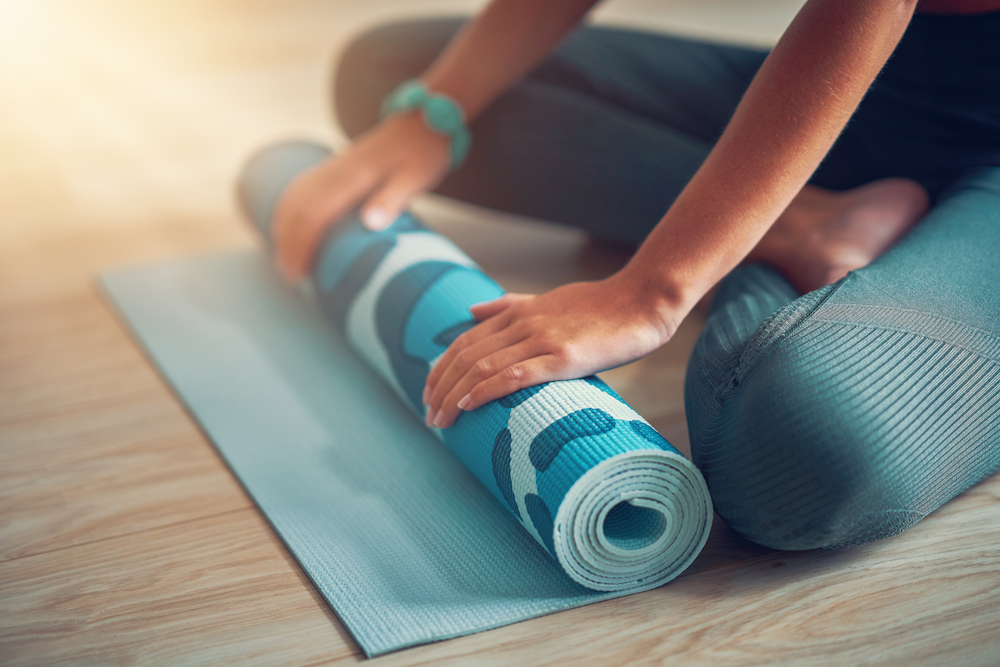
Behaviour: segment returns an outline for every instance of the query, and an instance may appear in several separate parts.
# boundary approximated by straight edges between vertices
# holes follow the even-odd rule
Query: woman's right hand
[[[325,230],[362,202],[361,218],[364,225],[373,230],[385,229],[395,220],[414,196],[435,187],[447,172],[450,164],[449,138],[428,128],[417,110],[393,116],[370,129],[345,150],[299,175],[287,188],[277,206],[274,233],[278,268],[288,282],[298,281],[310,271],[316,250]]]

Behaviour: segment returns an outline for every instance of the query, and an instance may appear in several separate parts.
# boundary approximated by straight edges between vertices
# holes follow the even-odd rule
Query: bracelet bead
[[[448,96],[429,92],[425,84],[417,78],[403,82],[384,100],[379,114],[383,119],[396,114],[419,108],[424,123],[433,131],[450,137],[451,170],[456,169],[466,160],[471,143],[471,134],[465,122],[464,113],[458,104]]]

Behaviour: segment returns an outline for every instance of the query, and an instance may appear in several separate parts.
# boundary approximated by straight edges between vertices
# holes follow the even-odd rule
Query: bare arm
[[[668,333],[702,296],[749,253],[811,176],[836,139],[905,31],[916,4],[915,0],[810,0],[796,17],[757,74],[726,129],[709,156],[636,255],[628,269],[649,283],[649,290],[660,298]]]
[[[809,0],[766,60],[708,158],[624,270],[603,281],[567,285],[537,297],[513,295],[472,310],[484,322],[458,338],[432,370],[427,385],[428,415],[440,426],[449,426],[462,409],[471,409],[524,387],[551,380],[579,377],[635,360],[666,342],[702,295],[747,255],[807,181],[833,143],[902,36],[917,0]]]
[[[422,77],[431,90],[447,94],[459,103],[471,121],[494,99],[516,80],[539,64],[571,30],[575,28],[598,0],[497,0],[487,6],[481,14],[461,31]]]
[[[298,280],[309,271],[317,245],[327,227],[353,208],[362,204],[362,220],[372,229],[388,227],[413,197],[436,186],[446,173],[449,165],[448,139],[428,129],[416,111],[389,118],[359,137],[346,151],[305,172],[293,182],[279,202],[275,225],[278,264],[287,280]],[[449,95],[462,106],[470,120],[514,81],[538,64],[580,21],[597,0],[496,0],[460,32],[422,78],[431,90]]]

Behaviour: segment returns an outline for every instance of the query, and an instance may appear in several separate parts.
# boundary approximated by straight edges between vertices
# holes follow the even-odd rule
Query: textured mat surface
[[[482,630],[614,596],[591,591],[571,581],[541,547],[369,368],[307,299],[281,285],[263,254],[242,251],[103,275],[102,284],[143,346],[367,655]]]
[[[467,306],[503,293],[457,247],[405,215],[387,232],[364,231],[356,218],[343,221],[330,236],[315,266],[313,290],[293,291],[281,285],[263,253],[242,252],[120,271],[102,276],[102,284],[143,345],[368,655],[471,632],[618,595],[653,588],[675,577],[694,560],[708,537],[712,514],[708,491],[699,471],[597,377],[532,387],[463,415],[450,430],[432,432],[423,426],[420,394],[427,372],[449,342],[472,324]]]

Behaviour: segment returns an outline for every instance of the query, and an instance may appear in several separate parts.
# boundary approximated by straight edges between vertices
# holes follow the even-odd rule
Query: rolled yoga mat
[[[636,592],[660,586],[680,574],[698,555],[709,535],[713,513],[708,489],[699,470],[596,376],[577,380],[552,382],[525,389],[461,415],[450,429],[433,429],[449,449],[577,583],[597,591]],[[501,296],[504,291],[452,243],[405,212],[384,232],[365,230],[355,212],[330,228],[316,256],[310,281],[320,308],[409,408],[422,420],[425,410],[420,399],[427,374],[451,341],[474,325],[468,306]],[[251,159],[239,183],[244,210],[268,242],[274,209],[283,190],[296,175],[325,158],[330,152],[317,144],[294,142],[268,148]]]

